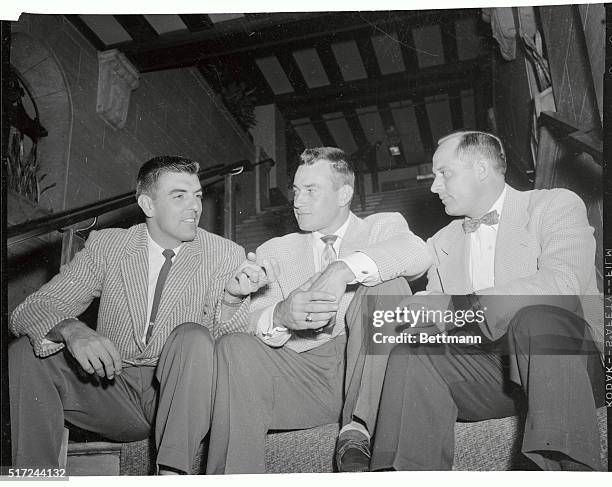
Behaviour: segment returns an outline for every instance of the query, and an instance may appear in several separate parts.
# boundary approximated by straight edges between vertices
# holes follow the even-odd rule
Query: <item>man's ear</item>
[[[353,196],[354,190],[350,185],[344,184],[339,190],[338,200],[340,206],[344,206],[349,205]]]
[[[478,158],[474,163],[475,170],[478,177],[481,181],[485,180],[489,175],[491,171],[491,162],[483,158]]]
[[[138,198],[137,202],[146,216],[146,217],[150,218],[154,216],[154,209],[151,197],[145,194],[141,194]]]

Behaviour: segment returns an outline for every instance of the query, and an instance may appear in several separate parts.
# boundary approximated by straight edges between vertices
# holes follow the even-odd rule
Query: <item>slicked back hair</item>
[[[197,175],[199,171],[199,163],[189,159],[179,156],[169,156],[156,156],[144,163],[141,167],[138,173],[136,187],[136,198],[138,199],[142,193],[152,194],[157,183],[162,174],[170,172],[177,172]]]
[[[338,148],[332,147],[317,147],[305,149],[300,156],[300,165],[312,165],[320,160],[325,160],[329,161],[334,177],[333,185],[335,190],[346,184],[354,188],[355,173],[352,164],[344,151]]]
[[[506,173],[507,165],[505,152],[501,140],[496,136],[489,133],[477,131],[461,131],[447,135],[438,141],[438,146],[447,141],[456,138],[460,138],[456,148],[456,155],[464,161],[469,162],[480,156],[483,156],[492,163],[494,168],[502,175]]]

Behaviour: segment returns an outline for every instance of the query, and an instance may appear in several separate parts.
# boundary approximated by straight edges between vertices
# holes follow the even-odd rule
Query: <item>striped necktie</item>
[[[165,249],[162,253],[166,260],[165,261],[160,271],[155,288],[151,313],[147,330],[145,341],[148,344],[152,334],[161,298],[162,291],[169,272],[172,265],[172,259],[176,253],[171,249]]]
[[[337,255],[335,250],[333,246],[338,237],[337,235],[327,235],[320,238],[324,242],[325,246],[321,255],[321,271],[325,270],[326,267],[331,263],[337,260]]]

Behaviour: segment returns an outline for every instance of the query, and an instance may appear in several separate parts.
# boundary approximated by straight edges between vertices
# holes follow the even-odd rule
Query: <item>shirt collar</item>
[[[501,217],[503,207],[505,199],[507,193],[507,189],[508,185],[506,183],[502,192],[498,198],[488,211],[484,214],[494,211],[497,211],[499,217]]]
[[[158,244],[158,243],[154,241],[147,230],[149,255],[161,255],[165,249]],[[172,249],[174,252],[176,258],[182,246],[182,242],[178,247]]]
[[[350,211],[346,220],[341,227],[336,230],[333,234],[337,236],[339,240],[342,240],[347,230],[352,214]],[[316,242],[320,241],[321,237],[327,235],[320,232],[316,231],[312,232],[313,238]]]

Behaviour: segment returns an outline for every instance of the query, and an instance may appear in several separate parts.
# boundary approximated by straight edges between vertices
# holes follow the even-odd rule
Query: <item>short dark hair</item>
[[[305,149],[300,156],[300,161],[299,165],[311,165],[321,160],[325,160],[329,161],[335,175],[334,182],[334,186],[336,189],[346,184],[353,187],[355,178],[353,166],[345,152],[338,148],[332,147],[318,147],[314,148]]]
[[[145,193],[151,193],[158,181],[161,175],[168,172],[178,172],[198,175],[199,169],[199,164],[193,160],[179,156],[165,156],[157,156],[150,159],[142,165],[138,173],[136,187],[136,198]]]
[[[460,131],[449,134],[438,141],[438,145],[456,137],[460,137],[456,150],[456,155],[468,162],[472,160],[476,155],[484,156],[493,163],[495,169],[503,175],[506,171],[507,167],[506,156],[501,140],[496,136],[487,132],[475,131]]]

